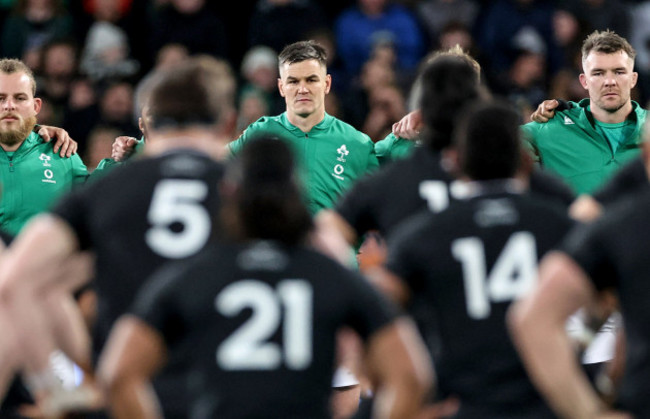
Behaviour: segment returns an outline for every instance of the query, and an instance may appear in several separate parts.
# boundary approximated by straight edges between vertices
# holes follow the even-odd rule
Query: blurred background
[[[577,80],[581,71],[580,48],[584,37],[594,30],[612,29],[629,40],[638,52],[635,69],[640,75],[632,97],[647,109],[650,98],[650,1],[582,0],[327,0],[240,0],[235,3],[211,0],[0,0],[0,55],[22,59],[36,72],[39,97],[45,101],[38,123],[64,127],[79,144],[79,153],[91,170],[101,158],[109,157],[112,140],[119,134],[139,137],[137,92],[143,81],[159,68],[170,68],[190,55],[207,54],[220,59],[238,105],[239,119],[233,140],[246,126],[261,116],[282,113],[285,104],[277,92],[277,54],[286,44],[305,39],[316,39],[329,50],[329,71],[333,78],[333,88],[326,105],[327,112],[355,126],[376,141],[385,137],[394,123],[413,107],[408,97],[419,63],[429,52],[459,44],[481,63],[484,82],[494,93],[505,97],[520,110],[523,124],[540,101],[550,97],[577,100],[587,96]]]

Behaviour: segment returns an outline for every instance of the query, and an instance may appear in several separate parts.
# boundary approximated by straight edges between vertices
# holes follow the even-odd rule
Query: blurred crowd
[[[277,90],[277,54],[286,44],[305,39],[317,39],[329,51],[329,70],[333,77],[333,90],[327,98],[327,112],[353,125],[376,141],[385,137],[394,123],[411,110],[410,89],[420,61],[429,51],[458,44],[481,62],[484,81],[491,91],[508,99],[521,111],[522,122],[528,122],[528,116],[544,98],[577,100],[587,95],[575,76],[581,72],[580,45],[585,36],[593,30],[611,29],[630,40],[638,54],[636,62],[640,80],[632,95],[644,108],[650,98],[650,1],[578,0],[339,0],[324,2],[309,0],[245,0],[237,2],[236,13],[227,2],[197,0],[0,0],[0,56],[21,58],[36,72],[38,95],[44,102],[38,123],[63,127],[79,144],[79,153],[91,171],[102,158],[110,156],[111,141],[118,135],[140,136],[135,115],[139,113],[135,98],[140,84],[153,70],[172,66],[191,55],[207,54],[223,60],[225,71],[231,75],[232,89],[237,98],[239,120],[233,138],[260,116],[282,113],[285,105]]]

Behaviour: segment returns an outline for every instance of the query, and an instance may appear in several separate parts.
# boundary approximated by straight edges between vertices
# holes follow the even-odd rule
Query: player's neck
[[[0,147],[6,152],[13,152],[17,151],[24,142],[26,140],[24,140],[12,145],[8,145],[3,143],[0,143]]]
[[[592,102],[590,109],[594,119],[602,123],[612,124],[624,122],[632,111],[633,109],[632,104],[629,100],[626,104],[615,112],[609,112],[597,106]]]
[[[311,131],[313,127],[320,123],[324,119],[325,115],[324,109],[321,111],[312,113],[306,117],[301,116],[291,112],[287,112],[287,117],[290,123],[295,126],[299,128],[302,132],[307,133]]]
[[[163,132],[151,133],[147,140],[147,145],[145,148],[145,153],[150,156],[156,156],[172,150],[183,149],[193,149],[207,154],[217,160],[222,160],[226,157],[227,153],[226,147],[227,141],[223,138],[217,135],[214,130],[196,129],[188,129],[184,130],[167,130]]]

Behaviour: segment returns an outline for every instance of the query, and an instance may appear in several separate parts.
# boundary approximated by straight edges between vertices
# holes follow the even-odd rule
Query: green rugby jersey
[[[145,144],[145,138],[143,135],[140,140],[136,143],[132,154],[125,160],[117,162],[112,158],[105,158],[100,161],[97,166],[92,172],[89,179],[91,180],[95,180],[103,176],[109,172],[113,170],[113,168],[118,167],[127,162],[132,158],[143,153]]]
[[[375,152],[379,161],[380,165],[383,165],[397,159],[402,159],[411,155],[416,145],[416,141],[395,136],[392,132],[383,139],[375,143]]]
[[[569,102],[572,107],[562,111],[558,111],[554,117],[546,123],[531,122],[523,126],[524,137],[535,158],[543,168],[557,174],[571,186],[577,194],[590,193],[605,182],[615,172],[628,161],[639,154],[642,128],[646,118],[646,111],[637,103],[632,101],[633,110],[628,118],[635,123],[631,136],[614,151],[609,142],[595,126],[594,117],[588,109],[590,99],[583,99],[579,103]]]
[[[370,138],[350,125],[326,113],[323,120],[307,133],[302,132],[299,128],[290,123],[285,112],[277,116],[263,117],[249,126],[239,138],[229,144],[231,154],[237,154],[246,142],[262,134],[268,134],[287,140],[294,149],[303,184],[307,190],[308,205],[312,215],[324,208],[331,208],[342,193],[348,189],[358,179],[369,172],[377,169],[379,164],[374,149],[374,144]]]
[[[57,198],[72,188],[75,184],[84,182],[88,175],[86,167],[79,156],[75,154],[68,158],[53,152],[52,144],[43,142],[42,138],[37,134],[32,132],[18,149],[14,152],[6,152],[0,148],[0,228],[12,234],[17,234],[31,217],[41,212],[48,210]]]

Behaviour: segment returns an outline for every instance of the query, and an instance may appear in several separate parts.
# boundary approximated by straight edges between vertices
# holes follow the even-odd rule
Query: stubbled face
[[[278,81],[278,85],[280,93],[285,99],[287,107],[287,111],[291,114],[306,118],[314,114],[324,113],[324,109],[325,95],[329,93],[331,86],[331,76],[326,73],[326,69],[316,60],[308,60],[292,64],[286,63],[280,67],[280,78]]]
[[[31,81],[29,77],[23,73],[19,73],[5,74],[0,72],[0,144],[6,151],[13,151],[25,140],[36,123],[36,116],[41,108],[41,100],[33,97]]]
[[[609,113],[614,113],[630,102],[631,89],[636,85],[638,74],[633,71],[634,62],[624,50],[611,54],[596,52],[590,52],[583,64],[584,73],[580,75],[580,81],[583,87],[588,90],[592,107],[595,106]]]

